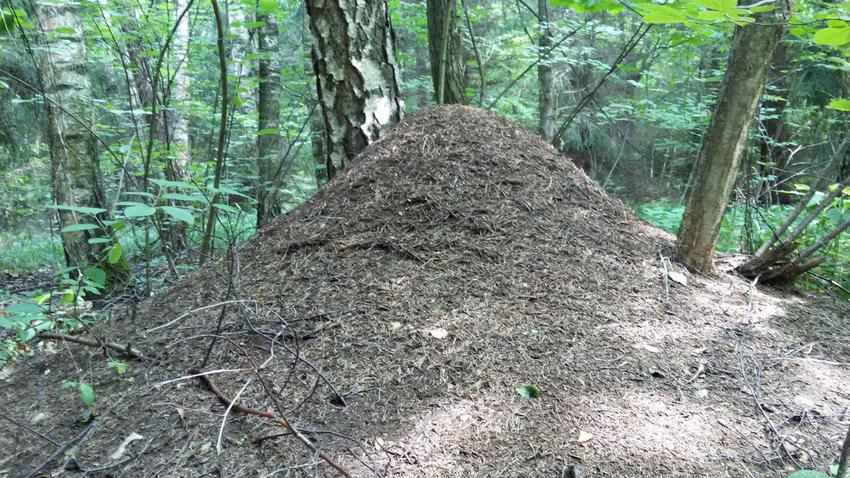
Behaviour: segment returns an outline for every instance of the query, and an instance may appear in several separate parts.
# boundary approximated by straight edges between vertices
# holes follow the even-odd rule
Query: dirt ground
[[[673,255],[673,237],[640,220],[537,137],[491,113],[455,105],[413,114],[381,141],[368,148],[353,166],[302,206],[279,219],[231,255],[184,278],[178,285],[96,330],[105,340],[131,345],[157,361],[145,362],[74,343],[43,343],[41,354],[0,373],[0,474],[51,476],[337,476],[329,460],[353,476],[780,477],[797,468],[827,469],[835,460],[850,418],[850,308],[838,300],[757,286],[729,272],[740,258],[721,256],[715,277],[692,275],[664,259]],[[59,386],[65,379],[91,383],[97,399],[90,418],[81,418],[82,401]],[[106,365],[111,356],[131,366],[123,377]],[[539,398],[522,398],[516,388],[530,385],[540,391]],[[280,424],[284,418],[309,446]],[[206,373],[219,396],[197,374]],[[239,403],[229,409],[221,398]]]

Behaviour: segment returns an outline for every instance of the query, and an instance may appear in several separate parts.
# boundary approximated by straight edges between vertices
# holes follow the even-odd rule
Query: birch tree
[[[403,114],[403,104],[399,94],[399,81],[393,33],[386,0],[307,0],[306,5],[310,20],[310,28],[314,39],[313,64],[317,82],[317,95],[324,123],[326,169],[329,179],[369,144],[377,140],[384,130],[396,124]]]
[[[86,51],[77,3],[55,4],[36,3],[34,9],[39,28],[43,35],[43,43],[39,59],[39,68],[43,84],[47,117],[47,134],[51,165],[52,188],[55,202],[58,206],[58,215],[65,258],[68,266],[80,269],[98,265],[106,271],[106,284],[113,285],[124,281],[128,274],[125,261],[121,261],[111,264],[106,259],[106,251],[102,242],[90,240],[103,234],[105,227],[102,223],[94,224],[92,218],[107,211],[99,183],[99,166],[93,128],[95,121],[88,105],[92,103],[91,88],[86,61]]]

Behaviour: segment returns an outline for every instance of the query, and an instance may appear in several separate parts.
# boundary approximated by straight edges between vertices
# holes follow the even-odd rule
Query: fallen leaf
[[[688,280],[686,275],[680,272],[676,271],[669,271],[668,274],[669,277],[672,281],[684,286],[687,286]]]
[[[33,424],[37,424],[41,422],[48,417],[47,414],[43,413],[44,412],[39,412],[29,420]]]
[[[401,327],[403,325],[399,322],[395,321],[390,324],[391,329],[395,330]]]
[[[577,440],[576,441],[577,444],[584,445],[591,441],[594,437],[594,435],[588,432],[583,431],[579,431],[579,435]]]
[[[133,441],[142,439],[144,437],[134,432],[133,432],[124,439],[124,440],[110,456],[110,459],[114,460],[118,460],[123,456],[126,451],[127,446]]]
[[[448,336],[448,332],[446,329],[442,328],[437,328],[430,330],[430,335],[438,339],[443,339],[447,337]]]
[[[14,363],[10,363],[4,367],[0,370],[0,380],[8,380],[17,367]]]

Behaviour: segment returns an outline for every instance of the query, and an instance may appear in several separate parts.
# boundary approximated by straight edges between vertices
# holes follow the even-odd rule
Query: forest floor
[[[144,362],[73,343],[47,343],[33,359],[7,368],[0,377],[3,416],[0,420],[0,475],[179,476],[334,476],[329,460],[356,476],[564,476],[611,477],[782,476],[799,467],[826,470],[834,461],[850,420],[850,316],[848,304],[801,292],[756,286],[730,272],[739,257],[721,256],[716,276],[690,275],[673,261],[673,237],[639,219],[539,138],[493,114],[456,105],[413,114],[383,140],[369,147],[352,167],[300,207],[276,221],[231,255],[186,277],[174,287],[94,330],[106,340],[130,345],[157,361]],[[67,379],[92,384],[97,403],[84,419],[80,399],[59,385]],[[123,376],[106,365],[110,355],[131,365]],[[286,419],[321,456],[280,425]],[[222,401],[235,397],[240,405],[228,408]]]

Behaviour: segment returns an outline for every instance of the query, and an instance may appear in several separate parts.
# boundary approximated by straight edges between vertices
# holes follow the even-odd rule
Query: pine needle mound
[[[538,137],[490,112],[450,105],[413,114],[353,162],[353,166],[299,208],[277,220],[233,254],[193,274],[130,314],[98,329],[99,334],[159,358],[153,365],[132,361],[125,377],[108,368],[105,352],[69,343],[50,347],[0,382],[6,415],[61,442],[75,440],[73,454],[59,453],[45,469],[113,476],[265,476],[336,475],[336,471],[271,418],[229,410],[192,372],[206,370],[220,393],[247,407],[284,417],[352,476],[576,476],[611,477],[778,476],[794,467],[826,468],[836,459],[850,403],[850,319],[845,305],[829,300],[756,287],[732,274],[688,277],[680,266],[661,259],[672,255],[673,238],[642,221]],[[25,474],[47,460],[56,446],[5,420],[0,420],[1,469],[12,475]],[[58,386],[64,380],[83,380],[95,387],[97,423],[81,439],[80,402]],[[119,448],[132,432],[142,437]]]

